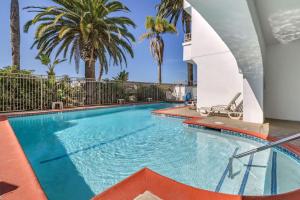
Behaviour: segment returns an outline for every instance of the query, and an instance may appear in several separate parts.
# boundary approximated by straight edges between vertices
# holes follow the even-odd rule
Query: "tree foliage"
[[[32,72],[34,71],[30,70],[23,70],[25,69],[19,70],[19,67],[17,66],[8,66],[6,67],[0,68],[0,74],[1,76],[5,76],[10,75],[8,76],[27,75],[32,75]]]
[[[150,43],[150,51],[153,57],[157,62],[158,66],[158,82],[160,83],[162,82],[161,73],[161,68],[163,63],[164,57],[164,42],[162,36],[164,34],[169,33],[173,34],[177,32],[175,26],[171,24],[165,19],[159,16],[157,17],[148,16],[146,19],[145,28],[148,31],[141,36],[141,40],[148,39],[149,39]]]
[[[41,62],[44,65],[48,68],[47,75],[48,73],[48,77],[55,77],[55,67],[59,64],[66,61],[66,59],[60,60],[62,59],[55,59],[52,63],[50,57],[48,55],[44,54],[40,54],[38,58]]]
[[[191,33],[191,16],[184,9],[184,0],[160,0],[160,2],[157,6],[157,16],[162,16],[160,17],[168,18],[170,23],[174,23],[175,27],[177,26],[179,20],[181,20],[182,25],[184,33]],[[187,63],[188,75],[188,85],[193,85],[193,66],[191,63]]]
[[[115,77],[112,79],[115,80],[124,82],[128,81],[129,77],[129,72],[127,72],[124,70],[122,71]]]
[[[32,47],[36,47],[39,51],[39,54],[44,54],[49,55],[55,51],[57,58],[61,53],[65,59],[69,52],[70,60],[75,59],[77,73],[79,68],[80,58],[86,63],[86,71],[89,70],[91,72],[86,73],[87,78],[95,78],[94,69],[95,61],[99,62],[99,68],[104,69],[107,73],[110,63],[117,65],[127,64],[127,53],[132,57],[134,56],[131,43],[135,41],[134,37],[128,29],[136,27],[134,23],[130,18],[123,16],[118,16],[122,13],[131,11],[125,5],[118,1],[112,0],[52,0],[57,6],[44,7],[34,6],[26,7],[25,9],[36,14],[34,18],[26,23],[23,30],[27,33],[30,27],[37,24],[35,36],[35,40]]]
[[[159,4],[157,6],[157,16],[160,16],[164,18],[168,18],[170,23],[173,23],[175,27],[176,26],[177,26],[179,20],[180,20],[183,26],[184,30],[184,32],[190,33],[191,20],[191,16],[184,10],[184,0],[161,0]]]

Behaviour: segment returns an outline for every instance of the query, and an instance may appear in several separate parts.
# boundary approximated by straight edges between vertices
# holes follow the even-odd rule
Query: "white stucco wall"
[[[247,0],[248,5],[250,13],[251,14],[253,23],[256,30],[257,36],[259,41],[262,57],[264,62],[266,58],[265,59],[266,51],[266,47],[267,45],[263,34],[261,20],[260,22],[260,17],[259,13],[257,9],[257,6],[256,1],[252,0]]]
[[[184,43],[183,44],[183,61],[184,61],[192,63],[192,43],[190,42],[186,42]]]
[[[225,105],[239,92],[243,92],[243,77],[238,67],[236,60],[230,50],[219,36],[200,14],[197,10],[193,9],[191,10],[192,18],[192,31],[191,54],[191,58],[197,65],[197,103],[197,108],[216,105]]]
[[[300,89],[299,91],[300,83],[300,58],[299,54],[300,50],[300,40],[294,42],[286,44],[277,44],[271,45],[267,47],[267,54],[266,58],[267,62],[265,69],[265,109],[266,117],[279,119],[300,121]]]
[[[213,55],[203,57],[199,57],[195,58],[198,68],[197,73],[198,73],[197,96],[198,108],[211,106],[218,105],[227,105],[234,96],[239,92],[243,92],[243,80],[242,76],[239,72],[236,63],[232,54],[230,53],[225,53],[221,54]]]
[[[187,0],[192,6],[195,9],[201,14],[218,35],[226,44],[234,56],[240,70],[242,71],[244,79],[243,85],[244,101],[244,120],[251,122],[262,123],[264,120],[263,105],[264,107],[263,93],[264,85],[263,81],[264,77],[263,62],[262,50],[260,44],[260,40],[257,28],[252,16],[253,15],[257,16],[255,12],[250,12],[251,7],[256,8],[253,4],[248,5],[248,0],[238,0],[240,1],[232,0]],[[207,41],[201,45],[211,45],[211,51],[215,50],[220,47],[210,43],[209,37],[207,36]],[[201,25],[198,21],[194,26],[194,21],[192,29],[199,26],[199,30],[201,31]],[[198,82],[199,88],[201,83],[201,77],[198,78]],[[194,43],[192,49],[192,55],[194,52]],[[192,35],[193,40],[196,37]],[[196,50],[197,53],[201,51]],[[197,74],[200,76],[200,72]],[[199,97],[200,94],[198,90]]]
[[[300,41],[298,37],[299,33],[298,29],[294,29],[299,18],[300,2],[297,0],[284,1],[280,0],[210,0],[187,0],[193,8],[188,8],[192,15],[192,45],[188,52],[190,57],[198,64],[198,107],[214,104],[226,104],[233,94],[242,85],[244,104],[244,121],[263,123],[264,117],[271,118],[300,121],[300,94],[299,90],[300,82],[300,69],[299,65],[300,61]],[[287,44],[281,44],[280,36],[290,39]],[[237,71],[241,70],[244,79],[241,84]],[[278,25],[280,28],[280,35],[278,35]],[[273,27],[276,21],[277,27]],[[237,65],[239,70],[235,70]],[[274,35],[274,30],[277,35]]]

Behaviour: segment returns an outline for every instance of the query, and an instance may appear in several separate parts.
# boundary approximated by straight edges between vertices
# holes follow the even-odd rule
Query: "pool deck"
[[[240,120],[233,120],[228,118],[222,117],[202,117],[199,113],[194,110],[189,109],[186,105],[181,107],[177,107],[173,108],[154,111],[154,114],[159,114],[169,116],[188,118],[185,122],[187,124],[192,124],[206,127],[214,129],[221,129],[238,132],[251,134],[255,136],[259,136],[260,138],[265,139],[275,140],[292,135],[296,133],[300,132],[300,122],[289,121],[272,119],[266,119],[266,122],[263,124],[258,124],[254,123],[244,122]],[[300,140],[296,140],[289,143],[300,148]]]
[[[47,199],[29,163],[9,123],[6,117],[0,117],[0,181],[0,200],[16,200],[20,199],[35,200],[35,199],[42,200]]]

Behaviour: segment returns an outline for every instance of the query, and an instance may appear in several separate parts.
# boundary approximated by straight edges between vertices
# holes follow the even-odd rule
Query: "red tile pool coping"
[[[186,119],[183,123],[190,125],[202,126],[205,127],[218,130],[225,130],[239,133],[252,136],[258,138],[272,142],[278,140],[276,137],[272,137],[265,134],[249,130],[241,129],[224,125],[214,124],[205,123],[201,121],[202,117],[193,116],[189,116],[181,114],[171,114],[167,111],[174,110],[180,108],[186,107],[187,106],[183,106],[179,107],[176,107],[165,109],[153,111],[153,114],[168,116],[173,117],[178,117]],[[290,144],[283,144],[282,146],[290,151],[291,151],[300,156],[300,148],[297,146]]]
[[[274,196],[243,196],[226,194],[213,192],[192,187],[178,182],[167,177],[161,175],[147,168],[145,168],[127,178],[100,194],[94,197],[93,200],[132,200],[139,195],[145,193],[143,192],[148,191],[155,195],[164,200],[299,200],[299,193],[300,191],[296,191]]]
[[[205,127],[213,129],[221,130],[225,130],[235,132],[240,133],[251,136],[261,139],[271,142],[272,142],[279,140],[275,137],[272,137],[265,134],[253,131],[242,129],[237,128],[233,127],[229,127],[225,125],[221,125],[204,123],[201,122],[201,118],[189,118],[191,119],[186,119],[183,123],[190,125],[202,126]],[[287,143],[282,145],[281,146],[296,154],[300,156],[300,148],[297,146],[290,144]]]
[[[43,200],[47,199],[47,198],[40,185],[32,169],[30,164],[25,155],[6,117],[2,116],[0,119],[0,180],[3,184],[0,184],[0,191],[5,191],[0,193],[0,199],[7,200],[17,200],[21,199],[34,200]]]
[[[0,113],[0,118],[1,116],[12,117],[17,117],[35,115],[39,115],[55,113],[64,112],[69,112],[86,110],[90,110],[102,108],[109,108],[125,106],[136,105],[145,105],[149,104],[164,103],[160,101],[153,101],[151,102],[145,102],[133,103],[117,104],[113,104],[97,106],[86,106],[70,108],[64,108],[63,110],[55,109],[44,110],[28,111],[13,112],[7,113]],[[174,102],[169,102],[172,103]]]

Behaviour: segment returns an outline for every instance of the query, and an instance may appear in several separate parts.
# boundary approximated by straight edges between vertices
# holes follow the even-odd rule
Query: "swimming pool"
[[[153,115],[151,111],[172,106],[174,104],[150,104],[152,105],[131,106],[41,115],[11,118],[9,120],[49,200],[72,199],[88,199],[144,167],[147,167],[161,174],[186,184],[208,190],[233,194],[258,195],[279,194],[300,188],[300,161],[289,156],[275,149],[258,153],[253,156],[248,156],[233,162],[233,178],[228,178],[228,159],[238,147],[238,153],[261,145],[261,143],[243,138],[213,131],[188,127],[182,123],[182,119],[164,117]]]

